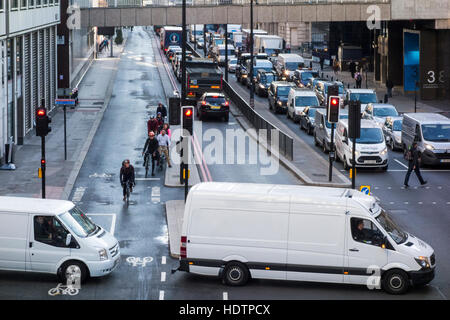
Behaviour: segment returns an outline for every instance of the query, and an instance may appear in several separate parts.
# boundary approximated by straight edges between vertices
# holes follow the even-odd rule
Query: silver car
[[[401,135],[402,129],[402,123],[403,117],[387,117],[383,126],[383,132],[385,136],[386,143],[391,149],[392,150],[398,149],[402,149]]]

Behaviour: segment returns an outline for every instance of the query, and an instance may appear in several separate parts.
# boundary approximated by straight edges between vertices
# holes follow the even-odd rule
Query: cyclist
[[[160,111],[159,113],[158,111],[156,119],[158,123],[158,127],[157,132],[158,133],[160,132],[163,126],[164,122],[164,120]]]
[[[152,176],[154,176],[155,161],[156,159],[158,166],[159,164],[159,156],[158,147],[159,147],[157,139],[155,138],[155,134],[153,131],[149,131],[149,136],[146,141],[143,149],[142,154],[143,156],[145,153],[145,160],[150,154],[152,157]],[[145,165],[145,161],[144,161],[144,167]]]
[[[122,162],[122,166],[120,170],[120,182],[122,186],[123,190],[123,201],[127,200],[126,199],[126,190],[127,184],[130,184],[130,191],[131,193],[135,184],[135,177],[134,168],[130,163],[130,161],[131,160],[127,159]]]
[[[159,146],[159,154],[164,154],[166,158],[168,166],[171,167],[172,167],[170,162],[169,153],[170,139],[168,135],[166,133],[164,129],[162,129],[160,133],[157,137],[158,142]]]
[[[150,119],[148,120],[147,125],[147,132],[156,132],[158,129],[159,123],[157,119],[152,115]]]
[[[159,103],[156,111],[157,113],[161,113],[162,118],[165,119],[167,116],[167,108],[161,103]]]

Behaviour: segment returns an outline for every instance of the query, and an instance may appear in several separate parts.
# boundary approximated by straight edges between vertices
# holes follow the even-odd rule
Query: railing
[[[72,3],[77,5],[82,8],[113,7],[161,7],[182,6],[182,0],[72,0]],[[392,0],[253,0],[253,5],[297,5],[301,4],[305,5],[309,4],[313,5],[324,4],[361,4],[366,3],[371,4],[390,3]],[[249,6],[252,0],[186,0],[186,6],[209,6],[232,5],[242,5]]]

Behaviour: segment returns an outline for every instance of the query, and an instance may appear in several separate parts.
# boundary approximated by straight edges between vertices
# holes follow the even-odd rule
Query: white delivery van
[[[275,67],[276,70],[279,77],[286,77],[288,81],[289,80],[290,80],[296,70],[300,68],[304,67],[304,60],[300,55],[296,54],[279,54],[277,60]]]
[[[63,281],[76,272],[83,282],[88,276],[95,277],[103,276],[112,272],[117,266],[120,260],[119,243],[109,232],[98,226],[70,201],[15,197],[0,197],[0,270],[5,270],[48,273],[57,274]]]
[[[393,294],[404,293],[410,285],[424,285],[434,278],[435,256],[432,247],[398,227],[386,211],[380,207],[375,198],[351,189],[306,186],[208,182],[197,184],[190,190],[185,207],[181,237],[180,264],[178,270],[204,275],[219,276],[229,285],[244,285],[250,278],[358,284],[365,285],[381,278],[381,287]]]
[[[319,101],[314,91],[304,88],[292,87],[289,92],[287,104],[287,118],[290,118],[294,120],[294,122],[299,122],[303,111],[307,107],[319,107],[320,105]]]
[[[225,45],[218,45],[214,47],[213,51],[215,59],[219,65],[224,65],[226,60],[225,61],[225,56],[226,52]],[[235,57],[235,48],[233,45],[229,44],[228,45],[227,47],[228,51],[228,59],[236,58]]]
[[[383,131],[377,124],[375,121],[362,119],[361,122],[360,138],[356,138],[355,158],[356,156],[356,167],[376,168],[380,168],[385,171],[388,169],[388,153]],[[346,171],[351,167],[352,151],[353,150],[352,141],[348,135],[348,119],[343,119],[338,122],[335,141],[337,158],[343,162],[344,168]]]

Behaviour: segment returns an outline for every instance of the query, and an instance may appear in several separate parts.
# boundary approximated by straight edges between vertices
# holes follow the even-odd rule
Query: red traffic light
[[[192,109],[186,109],[185,112],[185,116],[187,117],[191,117],[192,115]]]
[[[46,115],[46,110],[42,108],[41,108],[37,110],[37,116],[40,116],[41,117]]]
[[[334,106],[338,106],[339,104],[339,99],[335,98],[332,98],[330,102],[331,105]]]
[[[44,165],[45,165],[46,161],[45,159],[41,159],[41,164]]]

